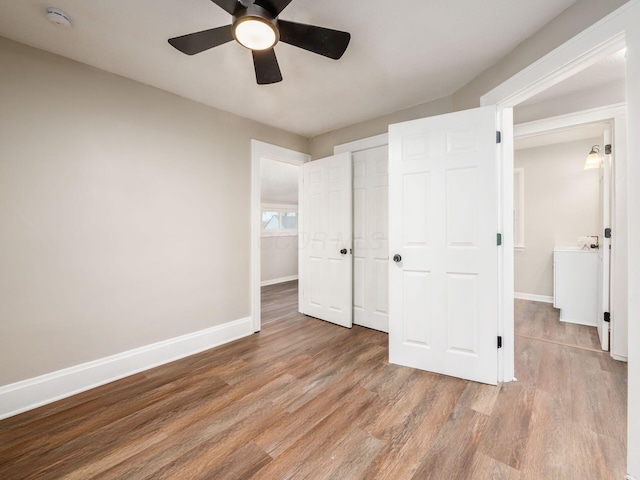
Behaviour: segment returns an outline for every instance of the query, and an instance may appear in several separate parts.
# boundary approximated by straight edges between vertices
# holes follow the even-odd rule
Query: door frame
[[[513,187],[513,107],[543,90],[552,86],[622,48],[627,47],[626,86],[627,112],[627,131],[640,131],[640,28],[640,0],[630,1],[481,97],[481,105],[497,104],[498,108],[498,123],[503,132],[504,142],[499,150],[503,169],[500,180],[502,200],[501,217],[503,231],[508,232],[513,228],[511,214]],[[511,379],[514,373],[513,328],[513,240],[510,235],[506,235],[500,266],[500,313],[499,324],[503,336],[510,343],[499,353],[500,375],[503,379]],[[640,477],[640,458],[632,454],[640,450],[640,348],[630,348],[628,358],[627,470],[629,478]],[[629,345],[636,346],[640,344],[640,251],[630,248],[628,254],[628,293],[626,301],[628,308],[628,333]],[[628,245],[640,244],[640,193],[640,189],[628,189]],[[627,181],[629,185],[640,185],[640,162],[628,162]],[[640,158],[640,137],[629,135],[626,147],[628,158]]]
[[[261,253],[260,247],[261,231],[261,174],[260,159],[264,158],[300,166],[310,160],[310,155],[257,140],[251,139],[251,211],[250,215],[251,247],[251,271],[250,275],[251,281],[251,315],[253,322],[253,331],[257,332],[261,330]]]

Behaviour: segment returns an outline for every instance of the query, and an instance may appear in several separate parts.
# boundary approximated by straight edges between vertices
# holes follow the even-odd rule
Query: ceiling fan
[[[282,77],[273,46],[280,41],[335,60],[340,59],[346,50],[351,37],[349,33],[317,26],[286,21],[277,18],[292,0],[211,0],[233,16],[233,24],[168,39],[171,45],[185,54],[193,55],[234,40],[246,48],[252,50],[257,83],[262,85],[276,83],[282,81]]]

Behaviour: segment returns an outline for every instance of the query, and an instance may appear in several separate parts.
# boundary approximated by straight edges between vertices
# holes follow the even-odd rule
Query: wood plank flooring
[[[552,304],[515,299],[515,331],[518,336],[532,338],[553,343],[569,345],[600,352],[601,349],[596,327],[590,327],[559,321],[559,310],[554,308]]]
[[[517,381],[493,387],[388,364],[386,334],[359,327],[346,329],[297,314],[297,282],[263,288],[263,330],[258,334],[113,383],[0,422],[0,479],[270,479],[384,479],[391,480],[414,479],[623,479],[625,474],[626,403],[626,364],[613,361],[608,355],[524,337],[516,337]],[[545,305],[532,303],[519,305],[517,329],[526,328],[526,336],[542,338],[551,313]],[[575,337],[589,337],[577,330]]]

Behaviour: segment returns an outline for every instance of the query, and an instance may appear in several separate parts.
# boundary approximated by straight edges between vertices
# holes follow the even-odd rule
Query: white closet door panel
[[[354,275],[354,323],[371,328],[388,332],[388,148],[383,146],[357,152],[353,154],[354,229],[354,271],[359,272]]]
[[[352,264],[350,256],[352,228],[352,177],[350,154],[342,154],[308,163],[302,166],[303,186],[303,199],[301,211],[301,254],[303,265],[301,282],[302,296],[302,313],[347,327],[352,326]]]

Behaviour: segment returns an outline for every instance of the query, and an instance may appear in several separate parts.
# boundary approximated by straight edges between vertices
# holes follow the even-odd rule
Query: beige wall
[[[546,296],[553,296],[553,250],[555,246],[576,246],[578,237],[588,235],[597,235],[600,230],[599,213],[599,170],[583,170],[585,159],[592,145],[602,143],[598,138],[590,139],[519,150],[515,152],[515,168],[523,168],[525,181],[525,249],[515,251],[515,292]]]
[[[309,151],[307,139],[206,107],[180,97],[28,47],[0,38],[0,361],[0,386],[245,317],[250,316],[250,140],[254,138],[303,152]]]
[[[298,275],[298,235],[290,236],[274,236],[270,237],[266,236],[261,238],[261,281],[264,282],[294,276]]]
[[[310,143],[310,152],[312,159],[317,159],[332,155],[334,146],[389,132],[387,127],[391,124],[452,112],[452,102],[450,97],[446,97],[435,101],[426,103],[397,112],[344,128],[323,134],[312,139]]]

